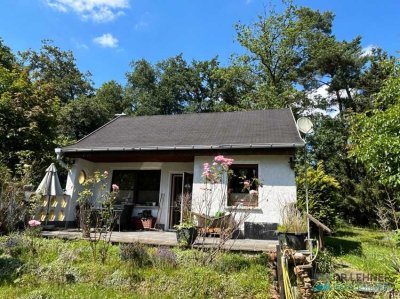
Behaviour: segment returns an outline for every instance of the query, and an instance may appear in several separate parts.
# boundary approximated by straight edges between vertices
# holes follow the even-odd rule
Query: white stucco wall
[[[237,209],[237,217],[242,217],[246,216],[246,222],[265,223],[280,223],[280,210],[285,204],[296,200],[296,188],[294,171],[289,166],[289,160],[290,156],[282,155],[258,155],[254,156],[226,156],[235,159],[234,164],[258,164],[258,169],[259,179],[263,182],[263,187],[259,187],[259,199],[257,208],[245,208],[241,211]],[[208,192],[208,196],[212,196],[213,203],[211,208],[208,212],[212,216],[218,211],[222,210],[218,203],[221,202],[220,197],[224,196],[224,202],[223,211],[229,211],[226,205],[226,194],[227,190],[226,181],[214,191],[212,195],[210,191],[205,191],[205,185],[202,176],[204,162],[212,163],[214,157],[210,156],[196,156],[194,164],[193,206],[193,209],[202,213],[206,212],[205,210],[199,211],[199,206],[204,207],[204,193]]]
[[[69,173],[66,188],[66,193],[71,196],[71,208],[67,216],[66,221],[73,221],[75,218],[75,208],[77,196],[81,189],[78,179],[79,173],[83,169],[89,177],[96,170],[109,172],[108,187],[111,186],[112,170],[161,170],[160,191],[160,196],[164,194],[160,209],[160,218],[159,223],[164,224],[167,230],[169,227],[171,174],[188,172],[194,174],[193,189],[193,201],[192,208],[198,212],[200,206],[204,207],[204,204],[199,204],[200,201],[204,199],[204,193],[207,192],[214,198],[212,207],[207,211],[203,209],[202,213],[213,215],[218,211],[228,211],[226,204],[226,194],[227,188],[225,183],[212,192],[204,190],[205,185],[202,176],[204,162],[212,162],[214,156],[196,156],[194,163],[162,162],[109,163],[94,163],[78,158]],[[280,209],[288,202],[294,202],[296,199],[296,188],[294,172],[288,164],[290,156],[286,155],[256,155],[252,156],[226,156],[234,159],[236,164],[258,164],[259,179],[263,182],[263,187],[259,187],[259,204],[257,208],[253,208],[237,213],[247,216],[246,221],[258,223],[280,223]],[[221,193],[225,200],[223,207],[218,204]]]
[[[83,169],[89,177],[94,171],[98,170],[101,172],[108,171],[109,175],[107,181],[108,187],[108,191],[111,185],[112,173],[113,170],[161,170],[160,189],[160,198],[163,197],[160,208],[159,214],[160,218],[159,223],[164,224],[166,229],[168,229],[169,219],[170,197],[171,175],[177,173],[182,173],[184,172],[193,173],[193,163],[179,162],[142,162],[120,163],[94,163],[81,159],[77,159],[70,172],[69,172],[66,189],[71,198],[72,206],[74,207],[76,204],[77,195],[82,189],[78,181],[79,172]],[[73,211],[67,220],[71,221],[75,219],[75,209],[73,208]],[[135,209],[132,215],[138,215],[139,210]],[[157,209],[154,209],[153,216],[157,216]]]

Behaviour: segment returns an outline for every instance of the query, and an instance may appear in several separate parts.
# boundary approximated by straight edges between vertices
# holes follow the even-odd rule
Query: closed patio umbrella
[[[47,225],[50,206],[50,201],[52,196],[63,196],[64,192],[62,188],[61,187],[57,172],[57,170],[53,162],[46,170],[46,173],[36,191],[36,194],[40,194],[48,197],[47,208],[46,212],[45,225]]]

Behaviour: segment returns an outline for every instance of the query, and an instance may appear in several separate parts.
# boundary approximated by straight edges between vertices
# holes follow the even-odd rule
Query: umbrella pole
[[[50,205],[51,195],[49,195],[48,198],[47,208],[46,215],[45,225],[47,226],[48,220],[49,211]]]

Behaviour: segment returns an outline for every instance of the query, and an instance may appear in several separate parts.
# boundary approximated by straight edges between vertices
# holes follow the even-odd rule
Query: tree
[[[29,77],[27,71],[20,65],[16,63],[15,57],[11,57],[8,61],[13,64],[6,67],[0,64],[0,151],[3,155],[4,161],[9,168],[15,173],[20,164],[35,165],[34,174],[34,179],[37,179],[38,173],[44,165],[48,163],[49,159],[49,153],[52,152],[55,146],[54,141],[56,137],[56,115],[59,107],[59,103],[48,91],[48,85],[41,82],[32,82]]]
[[[92,83],[90,79],[91,74],[88,72],[84,74],[77,67],[75,59],[71,51],[63,51],[58,47],[53,45],[51,41],[45,40],[39,52],[32,50],[28,50],[20,53],[22,63],[25,65],[29,73],[29,76],[33,81],[40,82],[40,84],[48,84],[48,88],[51,89],[53,97],[58,97],[60,101],[64,104],[82,95],[89,95],[93,93]]]
[[[69,143],[80,139],[106,123],[112,118],[104,103],[95,100],[97,99],[93,97],[80,96],[82,97],[70,102],[64,106],[62,108],[59,115],[59,123],[58,130],[60,135],[63,135],[64,142]]]
[[[131,110],[130,104],[125,95],[123,87],[115,81],[111,79],[111,81],[101,84],[103,85],[96,91],[95,101],[104,106],[107,111],[108,116],[105,121],[112,119],[117,114],[124,113],[129,113]]]
[[[361,37],[357,37],[350,42],[345,41],[339,42],[333,37],[324,38],[320,47],[311,48],[310,50],[312,59],[308,65],[304,66],[304,71],[308,72],[306,83],[305,86],[308,88],[317,88],[322,85],[326,85],[329,92],[335,95],[333,102],[326,103],[330,105],[337,104],[340,116],[343,117],[345,108],[350,108],[354,111],[356,108],[353,94],[355,94],[358,88],[363,69],[367,61],[367,57],[362,56]],[[343,90],[346,95],[341,95]]]
[[[159,62],[153,65],[145,60],[140,60],[132,63],[132,71],[127,74],[128,81],[127,88],[127,93],[132,103],[133,113],[137,115],[168,114],[176,114],[188,112],[204,112],[234,110],[243,109],[246,104],[245,99],[254,85],[245,67],[239,66],[232,66],[225,68],[220,67],[217,58],[201,61],[194,60],[190,63],[184,60],[182,54]]]
[[[15,64],[16,62],[16,58],[14,54],[13,54],[11,50],[8,46],[4,44],[3,40],[0,37],[0,66],[8,70],[11,70]]]
[[[400,64],[397,62],[393,64],[391,76],[385,80],[382,88],[376,96],[375,104],[375,108],[363,113],[355,114],[352,119],[351,136],[351,146],[350,155],[355,158],[364,165],[369,173],[376,177],[385,186],[392,189],[400,190],[400,78]]]
[[[259,104],[257,108],[277,108],[293,106],[297,101],[297,105],[307,99],[293,86],[303,83],[305,75],[301,72],[312,58],[310,48],[323,46],[320,42],[330,36],[333,18],[333,14],[329,12],[322,13],[304,7],[298,8],[290,2],[285,2],[286,8],[282,14],[278,14],[275,10],[271,10],[269,16],[260,16],[258,22],[249,27],[240,23],[236,25],[238,42],[248,50],[249,54],[239,57],[239,62],[249,66],[257,79],[257,91],[258,97],[254,99]]]

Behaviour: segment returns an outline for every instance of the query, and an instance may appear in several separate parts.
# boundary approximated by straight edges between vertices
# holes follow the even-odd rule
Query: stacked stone
[[[300,292],[301,296],[302,299],[308,299],[312,297],[312,281],[310,277],[310,269],[304,268],[306,267],[299,266],[295,266],[294,271],[297,277],[297,285]]]

